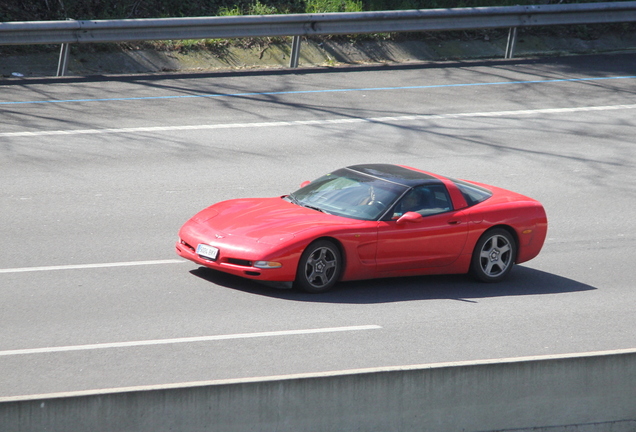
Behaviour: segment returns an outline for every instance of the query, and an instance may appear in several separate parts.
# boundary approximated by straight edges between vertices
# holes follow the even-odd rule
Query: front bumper
[[[272,283],[289,287],[295,278],[295,274],[296,266],[291,263],[286,259],[281,260],[282,266],[278,268],[258,268],[253,265],[254,261],[248,259],[234,258],[226,254],[227,248],[220,247],[219,255],[216,260],[210,260],[196,254],[196,245],[192,245],[179,238],[175,246],[178,255],[195,263],[215,270],[242,277],[262,282]]]

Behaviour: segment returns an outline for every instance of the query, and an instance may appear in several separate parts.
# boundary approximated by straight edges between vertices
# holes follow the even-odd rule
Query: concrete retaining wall
[[[257,379],[184,384],[180,385],[12,398],[0,398],[0,428],[1,432],[158,431],[192,432],[197,431],[427,431],[491,431],[518,430],[584,432],[636,432],[636,349],[571,356],[553,356],[491,361],[454,363],[288,376]]]

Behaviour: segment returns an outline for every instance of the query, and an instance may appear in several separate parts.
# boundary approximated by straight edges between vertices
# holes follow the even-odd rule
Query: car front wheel
[[[296,284],[298,288],[304,291],[312,293],[319,293],[324,292],[332,288],[337,281],[340,275],[342,267],[342,260],[340,252],[337,246],[330,241],[326,240],[319,240],[309,245],[303,253],[300,260],[297,273]]]
[[[495,228],[484,233],[477,243],[473,255],[471,263],[471,274],[478,279],[485,282],[498,282],[505,278],[512,268],[515,262],[517,250],[515,241],[513,237],[507,230],[500,228]]]

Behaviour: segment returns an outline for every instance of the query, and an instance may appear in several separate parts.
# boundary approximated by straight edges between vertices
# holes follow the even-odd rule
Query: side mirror
[[[308,181],[305,181],[301,183],[300,186],[302,188],[310,184],[312,182]]]
[[[399,226],[400,225],[404,224],[408,222],[414,223],[418,223],[422,221],[424,217],[420,214],[415,212],[407,212],[399,218],[396,222]]]

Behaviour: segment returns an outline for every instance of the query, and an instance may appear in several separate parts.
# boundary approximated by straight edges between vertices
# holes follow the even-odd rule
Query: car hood
[[[209,229],[211,234],[218,238],[237,236],[252,239],[262,243],[275,244],[288,240],[305,231],[311,229],[318,230],[323,227],[335,228],[360,224],[362,221],[327,214],[291,203],[279,197],[274,198],[256,198],[231,200],[218,203],[196,214],[191,220]]]

